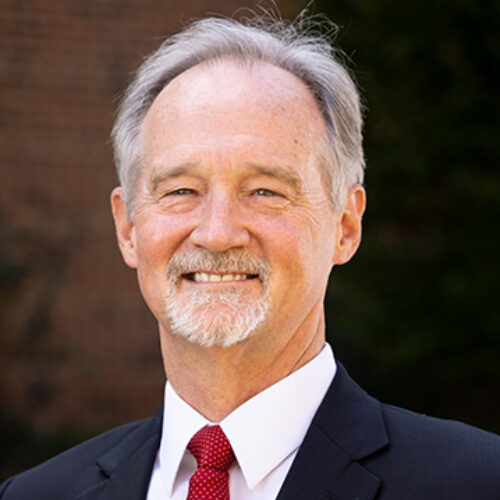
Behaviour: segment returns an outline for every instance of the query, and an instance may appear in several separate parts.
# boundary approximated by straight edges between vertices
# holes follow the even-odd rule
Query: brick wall
[[[1,417],[26,424],[38,434],[54,435],[59,432],[99,429],[151,414],[160,404],[164,379],[159,352],[156,327],[138,292],[134,273],[123,264],[115,243],[108,199],[116,180],[108,138],[115,108],[114,98],[127,84],[130,72],[140,64],[142,57],[156,48],[161,38],[178,30],[181,24],[208,11],[230,14],[244,4],[236,0],[203,1],[117,0],[1,0],[0,5],[0,278],[2,283],[0,347]],[[285,16],[296,14],[292,0],[279,4]]]

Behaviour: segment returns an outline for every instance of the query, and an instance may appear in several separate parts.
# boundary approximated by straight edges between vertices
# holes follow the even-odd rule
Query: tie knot
[[[229,468],[235,459],[235,455],[227,438],[220,426],[217,425],[204,427],[195,434],[190,441],[187,447],[197,461],[198,467],[207,467],[218,470],[225,471]]]

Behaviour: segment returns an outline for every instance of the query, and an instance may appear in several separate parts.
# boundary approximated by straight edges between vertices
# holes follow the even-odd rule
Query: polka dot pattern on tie
[[[187,500],[229,500],[229,474],[227,470],[235,460],[235,455],[227,438],[219,425],[213,426],[205,427],[196,433],[189,443],[187,448],[197,460],[198,468],[190,479]]]

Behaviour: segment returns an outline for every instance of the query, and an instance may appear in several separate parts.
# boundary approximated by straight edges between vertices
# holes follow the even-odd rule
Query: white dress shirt
[[[305,365],[244,403],[218,423],[230,441],[237,460],[229,470],[230,475],[229,484],[231,500],[270,500],[276,498],[314,415],[335,375],[336,366],[332,350],[326,343],[321,352]],[[214,425],[180,398],[168,381],[165,387],[165,399],[162,436],[147,495],[147,500],[186,500],[190,477],[197,468],[196,460],[187,449],[187,445],[194,434],[206,425]]]

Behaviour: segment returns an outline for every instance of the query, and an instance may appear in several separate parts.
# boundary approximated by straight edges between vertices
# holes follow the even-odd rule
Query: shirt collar
[[[219,423],[230,442],[248,487],[252,489],[279,464],[299,447],[316,412],[336,372],[336,365],[332,350],[326,343],[321,352],[309,362],[283,379],[269,387],[241,405]],[[167,381],[165,388],[165,401],[163,421],[163,430],[159,453],[161,473],[165,481],[167,492],[171,494],[182,457],[191,438],[197,431],[206,425],[213,424],[184,401]]]
[[[169,496],[171,496],[173,491],[174,483],[181,461],[190,440],[197,431],[210,423],[207,419],[184,401],[175,391],[168,380],[165,386],[163,425],[159,453],[159,461],[161,473],[164,479],[166,489]]]

